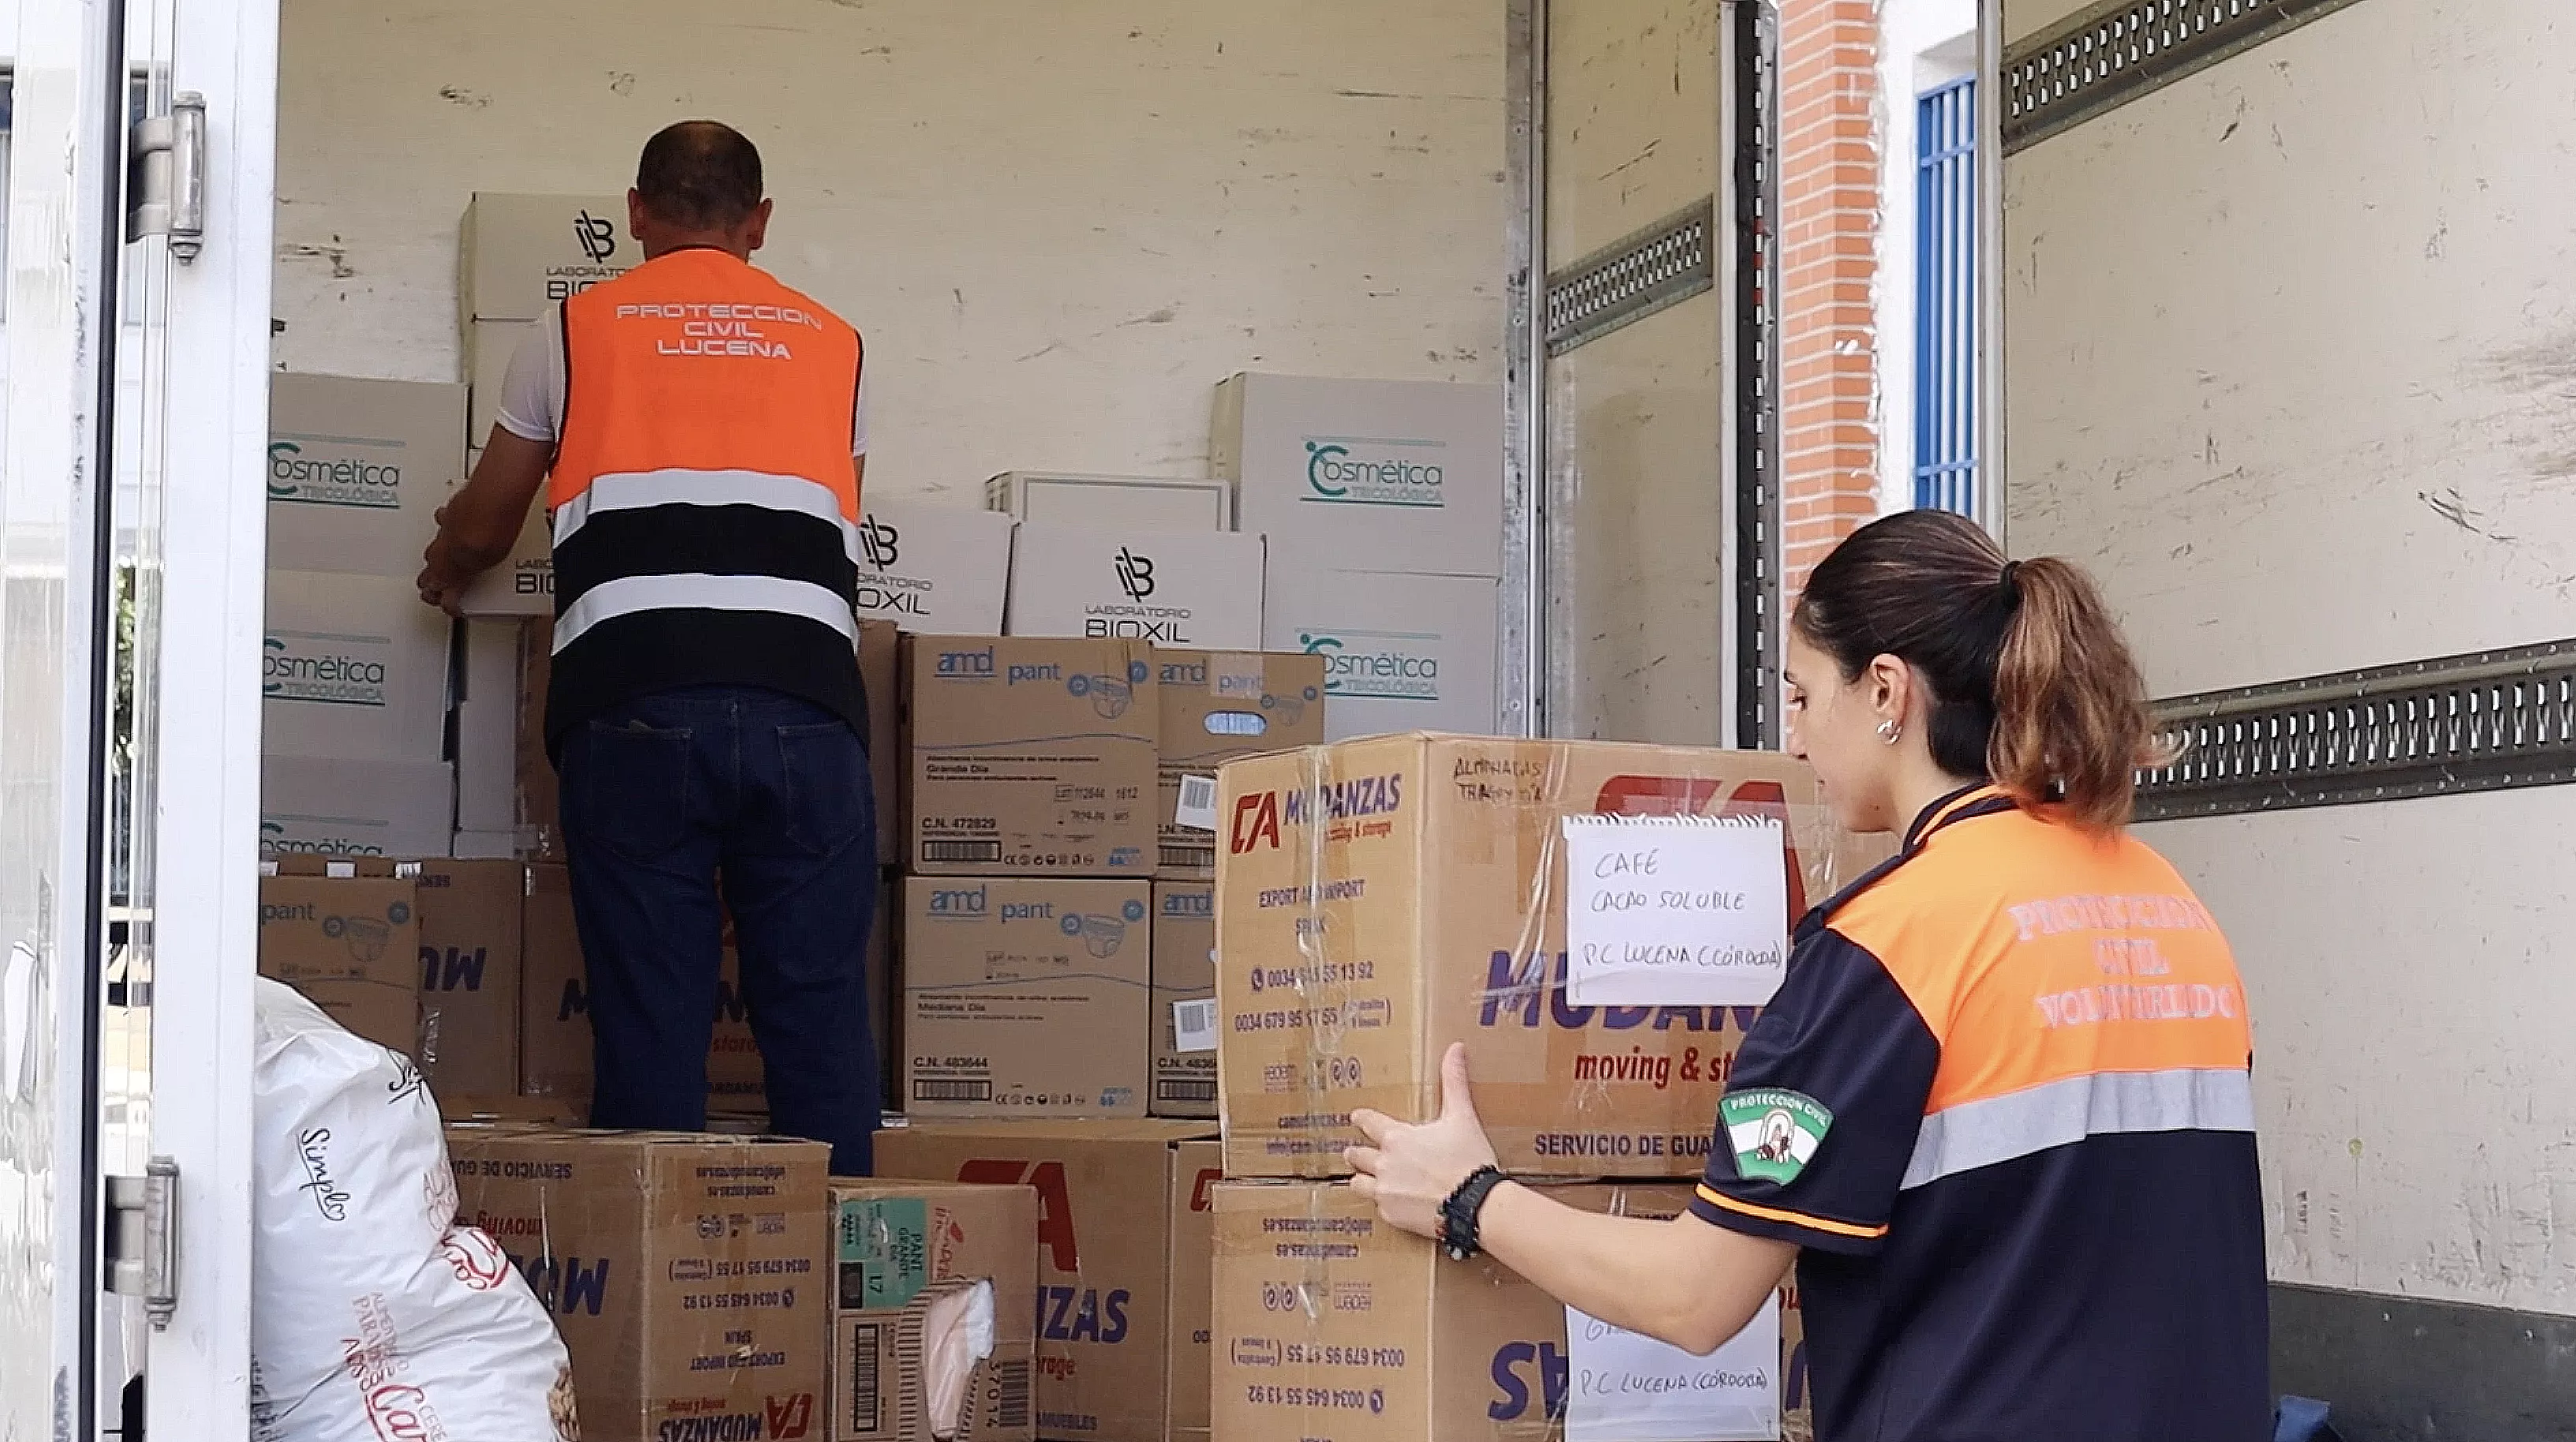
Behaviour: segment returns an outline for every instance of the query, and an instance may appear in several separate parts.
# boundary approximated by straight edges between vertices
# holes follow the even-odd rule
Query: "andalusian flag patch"
[[[1720,1103],[1720,1112],[1740,1177],[1787,1184],[1799,1176],[1832,1125],[1833,1114],[1817,1101],[1798,1092],[1782,1089],[1758,1089],[1724,1095]]]

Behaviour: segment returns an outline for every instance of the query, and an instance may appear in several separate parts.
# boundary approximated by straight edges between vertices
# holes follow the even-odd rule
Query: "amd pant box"
[[[556,1323],[570,1356],[585,1434],[610,1439],[814,1436],[821,1430],[832,1284],[827,1146],[787,1140],[648,1133],[551,1132],[521,1127],[455,1126],[446,1135],[457,1184],[458,1217],[499,1241]]]
[[[910,741],[908,780],[909,869],[918,874],[1151,877],[1156,857],[1158,698],[1149,646],[1131,641],[977,636],[920,636],[907,643],[906,720]]]
[[[1152,929],[1149,882],[1035,877],[911,877],[904,883],[904,1109],[917,1117],[1142,1117],[1147,1111]]]
[[[1808,766],[1779,754],[1604,743],[1413,735],[1366,739],[1230,763],[1220,771],[1218,819],[1226,837],[1217,879],[1219,1065],[1229,1176],[1339,1176],[1355,1107],[1420,1121],[1437,1114],[1439,1058],[1454,1040],[1468,1043],[1480,1112],[1507,1171],[1528,1176],[1696,1176],[1704,1169],[1718,1102],[1754,1008],[1573,1006],[1566,997],[1564,818],[1592,814],[1764,816],[1783,821],[1789,922],[1886,854],[1884,838],[1852,839],[1833,825]]]
[[[1034,1329],[1037,1312],[1038,1193],[1026,1185],[982,1185],[915,1179],[833,1180],[835,1292],[832,1320],[829,1442],[928,1442],[968,1435],[978,1442],[1030,1442],[1034,1437]],[[989,1307],[993,1326],[991,1351],[980,1358],[949,1340],[978,1307]]]
[[[291,985],[347,1031],[409,1057],[420,1041],[418,977],[420,933],[417,879],[410,869],[376,858],[323,858],[295,855],[261,863],[257,965],[260,975]]]
[[[1215,977],[1214,884],[1202,881],[1157,881],[1153,887],[1153,944],[1150,1024],[1152,1031],[1152,1089],[1147,1108],[1156,1117],[1214,1119],[1217,1115],[1217,1063],[1213,1008]]]
[[[1206,1442],[1209,1437],[1211,1198],[1219,1172],[1219,1149],[1204,1123],[1093,1120],[917,1124],[878,1132],[875,1151],[878,1174],[1032,1186],[1038,1194],[1037,1436],[1050,1442]]]
[[[345,572],[406,579],[416,572],[435,530],[434,513],[465,468],[466,398],[463,386],[283,373],[271,376],[267,485],[268,566],[275,570]]]
[[[1452,1262],[1431,1242],[1386,1226],[1371,1205],[1339,1183],[1229,1182],[1215,1188],[1214,1379],[1215,1434],[1229,1442],[1418,1442],[1542,1442],[1561,1437],[1570,1384],[1566,1308],[1489,1257]],[[1550,1187],[1549,1194],[1580,1209],[1668,1220],[1687,1206],[1689,1192],[1676,1185]],[[1723,1426],[1713,1415],[1707,1437],[1774,1435],[1752,1426]],[[1784,1336],[1780,1368],[1766,1380],[1776,1395],[1792,1354]]]
[[[1158,878],[1205,880],[1214,874],[1214,833],[1179,824],[1177,814],[1185,776],[1208,776],[1229,759],[1325,742],[1325,659],[1315,654],[1175,650],[1158,647],[1153,654],[1159,700]]]
[[[418,1061],[436,1096],[513,1097],[519,1092],[520,1039],[519,1020],[525,867],[508,860],[424,861],[417,880],[420,1021]]]

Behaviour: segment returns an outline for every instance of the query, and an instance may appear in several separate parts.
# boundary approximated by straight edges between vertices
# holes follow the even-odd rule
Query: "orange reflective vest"
[[[733,256],[709,248],[671,252],[567,300],[562,310],[566,380],[562,434],[547,494],[554,538],[556,619],[547,729],[550,745],[586,716],[636,695],[688,685],[753,684],[803,697],[865,724],[853,649],[858,482],[851,446],[863,354],[859,333],[820,305]]]

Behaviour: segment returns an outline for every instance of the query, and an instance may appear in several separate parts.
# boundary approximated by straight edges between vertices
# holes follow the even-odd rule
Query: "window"
[[[14,131],[14,71],[0,64],[0,261],[7,255],[7,206]],[[139,69],[130,76],[128,118],[129,127],[140,122],[148,112],[151,98],[150,76]],[[138,319],[130,294],[122,309],[123,318],[129,325]],[[0,305],[5,305],[6,285],[0,282]]]
[[[1972,76],[1941,85],[1919,96],[1917,111],[1916,347],[1914,381],[1914,505],[1976,516],[1978,509],[1978,279],[1975,80]]]

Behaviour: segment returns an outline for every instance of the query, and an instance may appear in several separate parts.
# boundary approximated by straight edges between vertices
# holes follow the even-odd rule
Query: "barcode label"
[[[934,1102],[984,1102],[992,1099],[992,1083],[981,1080],[948,1080],[916,1079],[912,1088],[912,1097],[915,1101]]]
[[[1023,1359],[994,1364],[994,1423],[997,1430],[1005,1432],[1028,1428],[1030,1424],[1030,1364]]]
[[[1156,1100],[1165,1103],[1213,1103],[1216,1099],[1216,1085],[1213,1080],[1199,1079],[1164,1079],[1156,1083]]]
[[[1217,829],[1216,812],[1216,782],[1213,776],[1185,775],[1180,778],[1179,796],[1174,819],[1177,827],[1212,833]]]
[[[1177,1001],[1172,1004],[1174,1039],[1174,1051],[1178,1053],[1213,1052],[1217,1046],[1216,1001],[1212,998],[1201,999]]]
[[[1161,865],[1166,869],[1206,872],[1214,867],[1214,846],[1202,844],[1178,844],[1166,842],[1159,847]]]
[[[847,1385],[843,1394],[849,1399],[842,1418],[843,1429],[854,1435],[872,1434],[882,1429],[883,1401],[880,1389],[881,1373],[879,1358],[881,1343],[881,1324],[860,1324],[853,1327],[850,1336]]]
[[[998,863],[1002,850],[1000,841],[952,841],[924,840],[919,843],[920,860],[925,863],[948,864]]]

